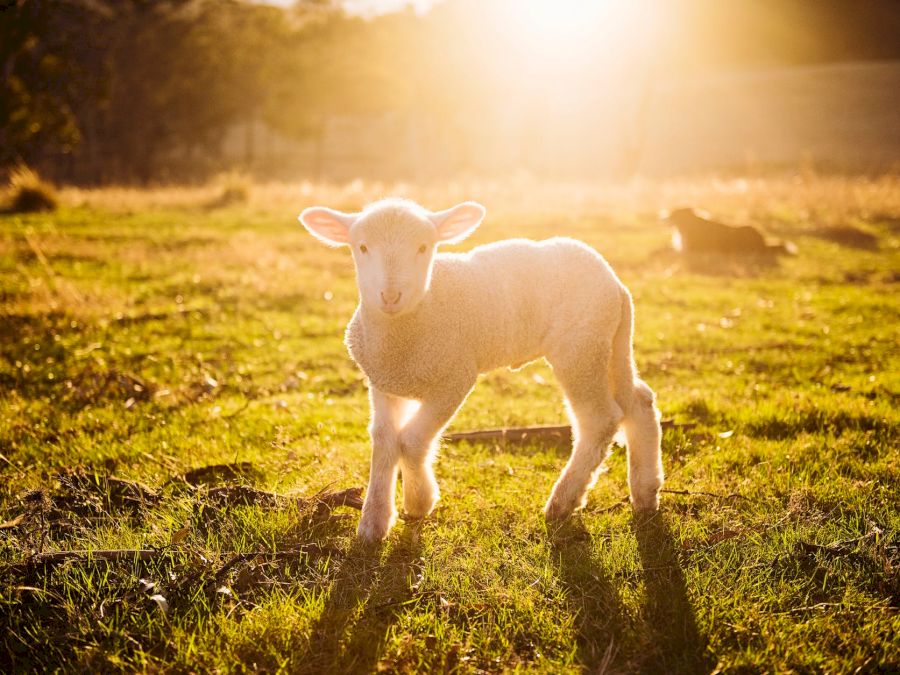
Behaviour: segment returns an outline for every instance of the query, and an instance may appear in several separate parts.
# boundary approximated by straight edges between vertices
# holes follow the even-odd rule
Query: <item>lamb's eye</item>
[[[426,252],[427,248],[428,247],[424,244],[423,244],[418,248],[418,252],[419,254],[423,254]]]
[[[368,252],[368,249],[366,245],[365,244],[361,244],[359,247],[360,252],[364,254]]]

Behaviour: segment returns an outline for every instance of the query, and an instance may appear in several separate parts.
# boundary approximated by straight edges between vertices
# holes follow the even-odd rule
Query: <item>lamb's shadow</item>
[[[559,579],[565,590],[567,604],[576,617],[577,643],[577,659],[586,672],[603,672],[605,668],[616,662],[616,657],[623,640],[623,632],[627,626],[622,603],[616,588],[595,559],[592,549],[592,537],[580,520],[571,520],[551,534],[552,550],[558,570]]]
[[[707,649],[707,641],[700,633],[687,591],[685,576],[679,563],[675,543],[664,512],[660,512],[648,518],[635,517],[631,525],[637,539],[645,586],[642,611],[643,624],[641,631],[646,642],[641,654],[640,667],[641,672],[682,673],[708,673],[715,667],[715,660]]]
[[[643,596],[637,616],[626,611],[618,590],[592,552],[592,538],[579,520],[569,522],[552,535],[552,547],[570,608],[576,615],[577,659],[585,672],[696,673],[709,673],[715,665],[697,625],[695,614],[688,597],[685,576],[679,564],[674,539],[662,512],[648,519],[635,518],[632,526],[637,542],[643,577]]]
[[[383,561],[383,547],[354,544],[341,562],[330,587],[321,614],[310,631],[308,647],[303,657],[297,661],[301,672],[316,673],[375,672],[382,646],[405,601],[412,597],[412,585],[420,560],[421,547],[420,538],[421,522],[414,522],[401,527],[399,536]]]

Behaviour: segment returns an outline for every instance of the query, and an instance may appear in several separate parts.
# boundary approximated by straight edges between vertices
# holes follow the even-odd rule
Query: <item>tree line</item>
[[[289,8],[235,0],[4,0],[0,7],[0,171],[25,162],[55,180],[85,184],[199,179],[223,169],[222,141],[235,125],[260,122],[291,139],[320,139],[326,121],[333,115],[375,115],[395,110],[421,118],[456,143],[465,144],[477,126],[483,131],[496,121],[491,114],[506,98],[518,96],[535,111],[528,124],[542,125],[542,93],[554,73],[513,73],[510,67],[495,67],[503,56],[490,47],[504,30],[502,22],[488,20],[485,9],[493,0],[445,0],[421,15],[408,9],[368,18],[347,14],[336,0],[301,0]],[[651,46],[656,71],[734,65],[900,58],[900,4],[895,0],[834,0],[817,4],[795,0],[671,0],[680,21]],[[597,43],[595,57],[600,60],[604,46]]]

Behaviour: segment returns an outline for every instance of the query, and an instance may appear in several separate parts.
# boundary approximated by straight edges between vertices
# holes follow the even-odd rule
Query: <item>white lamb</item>
[[[543,356],[549,361],[565,393],[575,437],[572,456],[554,486],[543,513],[549,522],[563,520],[583,504],[619,426],[627,439],[630,493],[634,509],[656,511],[662,480],[659,415],[652,390],[637,377],[632,354],[632,301],[629,293],[600,254],[581,242],[561,237],[539,242],[522,239],[500,241],[462,254],[435,253],[438,244],[460,242],[478,227],[486,212],[480,204],[468,202],[435,214],[412,202],[392,199],[375,203],[352,215],[317,206],[304,210],[299,218],[308,231],[329,246],[350,245],[355,264],[361,301],[348,326],[345,341],[351,355],[368,378],[372,416],[370,430],[373,444],[370,479],[358,531],[361,540],[383,540],[396,520],[395,493],[398,469],[403,473],[403,510],[413,518],[430,514],[440,496],[432,468],[439,437],[474,386],[478,374],[503,366],[515,368]]]

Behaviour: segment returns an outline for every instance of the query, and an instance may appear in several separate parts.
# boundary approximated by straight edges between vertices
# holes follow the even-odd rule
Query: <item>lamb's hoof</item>
[[[633,511],[638,514],[645,515],[653,515],[659,510],[659,493],[657,489],[653,489],[634,493],[632,494],[631,499]]]
[[[371,544],[380,542],[384,540],[389,532],[394,522],[394,518],[390,516],[386,517],[381,516],[377,517],[372,517],[364,514],[359,523],[357,530],[357,536],[360,542],[367,544]]]
[[[573,502],[567,504],[561,500],[551,496],[544,509],[545,521],[549,524],[558,525],[570,517],[575,509],[576,504]]]
[[[423,519],[430,515],[434,509],[438,500],[436,498],[418,501],[410,500],[409,503],[404,502],[403,515],[404,519],[411,519],[416,520]]]
[[[423,520],[431,514],[433,509],[425,509],[421,510],[404,508],[399,519],[406,521],[418,521]]]

